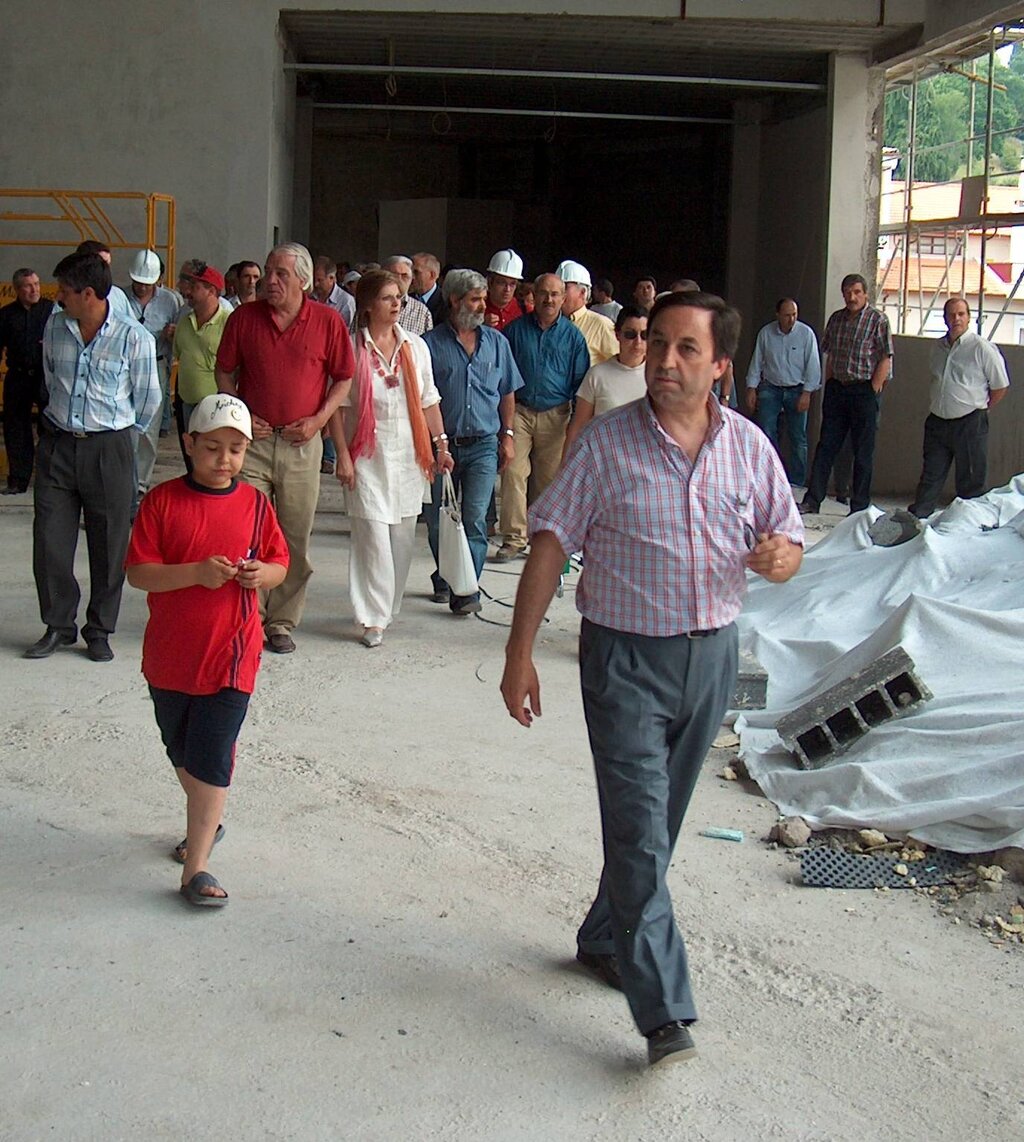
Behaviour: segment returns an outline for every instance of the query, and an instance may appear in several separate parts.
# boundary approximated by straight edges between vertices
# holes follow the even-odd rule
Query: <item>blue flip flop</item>
[[[187,838],[185,838],[171,851],[171,858],[181,865],[185,863],[187,848]],[[217,828],[214,838],[213,845],[219,843],[225,834],[225,826],[221,823]]]
[[[221,888],[220,884],[213,875],[207,872],[199,872],[191,879],[189,883],[181,886],[180,892],[190,904],[205,907],[222,907],[228,904],[228,895],[221,897],[204,894],[200,889],[207,888]]]

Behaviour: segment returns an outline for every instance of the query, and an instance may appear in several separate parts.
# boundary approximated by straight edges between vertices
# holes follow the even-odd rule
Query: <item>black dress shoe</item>
[[[593,973],[598,979],[614,989],[622,991],[622,982],[616,956],[612,954],[589,953],[578,949],[576,958],[579,963]]]
[[[113,660],[114,655],[107,638],[104,636],[97,636],[87,640],[87,655],[92,661],[99,662],[108,662]]]
[[[666,1060],[683,1061],[695,1057],[697,1050],[687,1025],[681,1021],[673,1021],[662,1026],[648,1034],[648,1063],[653,1066]]]
[[[64,633],[48,626],[44,635],[35,643],[24,652],[23,657],[27,659],[42,659],[50,656],[59,648],[73,645],[77,640],[77,635]]]
[[[429,598],[431,602],[439,604],[449,604],[451,597],[450,589],[446,587],[442,589],[435,589]]]

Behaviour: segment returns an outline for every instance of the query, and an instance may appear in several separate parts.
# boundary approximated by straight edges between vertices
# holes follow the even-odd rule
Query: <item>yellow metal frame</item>
[[[175,198],[166,194],[123,191],[101,191],[91,190],[0,188],[0,205],[11,200],[48,200],[56,211],[0,210],[0,223],[32,224],[32,233],[14,238],[0,237],[0,247],[73,247],[88,239],[102,241],[113,250],[136,250],[150,248],[163,255],[169,281],[175,267]],[[122,227],[110,217],[109,206],[112,201],[141,203],[145,208],[145,238],[141,241],[128,240]],[[40,230],[70,226],[71,231],[55,237],[38,236]],[[0,302],[13,298],[12,287],[0,285]]]

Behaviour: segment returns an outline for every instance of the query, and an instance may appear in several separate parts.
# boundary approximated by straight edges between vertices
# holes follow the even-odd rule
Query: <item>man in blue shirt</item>
[[[34,500],[33,569],[45,633],[24,655],[37,660],[77,641],[77,611],[81,592],[73,570],[80,520],[84,516],[90,574],[90,594],[83,631],[89,658],[102,663],[114,658],[107,638],[116,629],[135,492],[134,435],[145,432],[160,409],[162,397],[156,366],[155,340],[135,318],[117,317],[108,298],[111,288],[110,269],[97,253],[75,254],[63,259],[54,270],[61,310],[53,313],[43,333],[43,366],[49,400],[41,418]]]
[[[778,424],[780,413],[784,413],[790,448],[788,472],[791,485],[805,486],[807,459],[806,425],[811,393],[819,388],[821,383],[820,355],[816,337],[812,328],[798,320],[798,307],[795,299],[783,298],[776,304],[776,320],[763,327],[758,335],[746,378],[746,407],[779,453]]]
[[[448,319],[423,336],[431,355],[435,383],[440,393],[448,446],[456,464],[452,474],[457,492],[461,489],[462,519],[478,579],[487,551],[486,515],[497,472],[504,471],[515,456],[512,426],[515,414],[515,394],[524,384],[505,336],[484,324],[487,289],[486,279],[474,270],[454,269],[446,276],[441,294],[448,307]],[[467,615],[480,611],[479,591],[469,596],[454,595],[436,569],[432,576],[435,602],[448,602],[453,614]],[[438,559],[438,521],[442,482],[440,478],[434,484],[431,503],[427,509],[428,539],[436,564]]]
[[[502,479],[500,526],[505,541],[492,558],[501,564],[523,556],[527,542],[527,508],[551,483],[559,468],[573,399],[590,364],[590,354],[583,336],[573,322],[561,314],[566,288],[558,275],[542,274],[535,281],[535,310],[511,323],[505,330],[516,363],[524,379],[524,386],[516,395],[513,442],[515,454]]]

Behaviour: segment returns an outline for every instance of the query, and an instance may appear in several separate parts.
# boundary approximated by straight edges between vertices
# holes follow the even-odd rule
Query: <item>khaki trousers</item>
[[[541,412],[517,403],[513,422],[515,458],[502,474],[500,514],[500,528],[506,545],[521,549],[527,545],[527,509],[552,482],[559,468],[570,414],[570,407],[567,403]]]
[[[319,434],[302,446],[293,446],[276,432],[271,437],[253,442],[248,447],[241,475],[244,480],[267,495],[274,508],[289,550],[290,564],[285,580],[270,592],[260,592],[260,612],[267,635],[292,632],[300,622],[304,606],[306,587],[313,570],[308,557],[309,545],[319,493],[322,441]]]

